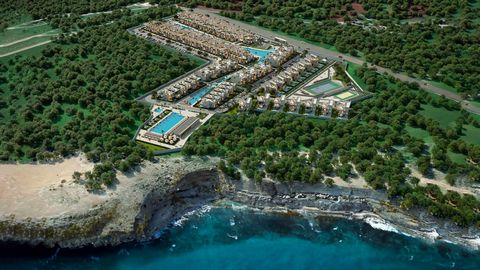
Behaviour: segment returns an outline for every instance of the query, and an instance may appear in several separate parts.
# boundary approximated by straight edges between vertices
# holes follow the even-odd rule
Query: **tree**
[[[81,178],[82,174],[80,172],[76,171],[75,171],[72,176],[72,177],[74,181],[75,182],[77,183],[81,181]]]

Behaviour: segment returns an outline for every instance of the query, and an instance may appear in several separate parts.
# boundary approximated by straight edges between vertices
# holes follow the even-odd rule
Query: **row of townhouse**
[[[157,96],[169,101],[173,101],[177,100],[198,89],[204,85],[200,77],[196,75],[191,75],[187,77],[168,86],[162,89],[157,95]]]
[[[232,81],[234,81],[240,84],[241,85],[246,85],[254,82],[262,78],[273,71],[273,69],[271,65],[266,65],[262,63],[258,63],[253,66],[242,70],[242,71],[238,72],[233,76],[232,77]]]
[[[246,45],[249,45],[259,41],[259,37],[250,31],[246,30],[228,22],[228,21],[213,17],[204,15],[189,11],[184,11],[175,16],[176,20],[180,22],[185,25],[189,26],[218,37],[232,42],[239,42]]]
[[[214,64],[202,69],[195,74],[200,77],[202,80],[207,82],[210,81],[214,80],[221,77],[234,71],[239,67],[237,63],[235,61],[228,59],[223,59],[218,62]]]
[[[295,51],[293,47],[289,46],[282,46],[276,50],[268,55],[265,62],[268,64],[272,65],[274,67],[279,67],[290,59],[295,55]]]
[[[223,40],[213,36],[183,28],[175,22],[169,21],[164,22],[152,22],[145,25],[145,30],[164,37],[171,40],[178,42],[223,58],[230,59],[239,63],[245,64],[255,60],[254,56],[248,52],[242,47],[233,43]]]
[[[304,58],[303,58],[289,66],[272,79],[262,84],[260,87],[269,92],[275,92],[283,88],[284,86],[292,81],[296,80],[300,77],[302,73],[308,70],[311,70],[319,64],[320,59],[317,55],[310,54]]]
[[[204,108],[211,109],[217,108],[219,106],[228,99],[230,95],[231,95],[235,92],[236,84],[232,82],[223,82],[213,89],[210,93],[203,97],[200,103],[200,106]]]
[[[265,110],[274,110],[281,111],[281,110],[295,113],[312,114],[325,117],[331,117],[333,109],[335,110],[340,118],[348,118],[348,113],[350,106],[350,102],[331,99],[314,98],[306,100],[302,100],[301,98],[286,98],[286,96],[272,97],[269,93],[264,96],[257,96],[257,107],[254,109]],[[253,103],[251,97],[240,101],[239,104],[240,109],[245,111],[251,109]]]

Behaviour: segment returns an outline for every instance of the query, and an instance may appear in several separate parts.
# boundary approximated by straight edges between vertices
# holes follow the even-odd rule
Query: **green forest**
[[[368,90],[374,92],[375,96],[354,106],[351,119],[347,121],[323,120],[270,112],[258,114],[218,115],[207,125],[199,129],[190,139],[183,151],[188,155],[205,155],[213,153],[225,159],[220,165],[221,169],[230,176],[238,178],[237,168],[241,169],[247,177],[259,181],[267,177],[284,181],[302,181],[312,183],[322,182],[328,185],[331,176],[338,176],[347,181],[357,173],[364,177],[368,184],[375,189],[385,190],[391,198],[400,198],[403,207],[426,206],[434,216],[451,218],[459,225],[480,224],[480,202],[470,195],[461,196],[453,191],[443,195],[436,186],[421,187],[417,184],[419,180],[411,175],[411,168],[418,169],[424,176],[435,178],[433,169],[443,172],[451,185],[462,179],[472,183],[480,183],[480,143],[463,136],[467,127],[480,128],[480,118],[464,111],[460,111],[457,103],[433,96],[420,90],[418,85],[400,82],[391,77],[381,75],[365,67],[357,69],[357,74],[368,86]],[[437,108],[446,114],[450,112],[461,112],[454,126],[443,127],[439,121],[423,116],[425,105]],[[425,132],[432,141],[428,143],[417,137],[418,130]],[[452,153],[464,156],[463,162],[451,160]]]
[[[71,28],[76,27],[77,34],[64,33],[55,40],[54,45],[49,45],[41,51],[41,55],[33,57],[19,55],[0,59],[0,125],[0,161],[39,161],[55,159],[82,152],[93,162],[100,162],[91,173],[85,175],[88,189],[98,189],[104,184],[108,185],[115,181],[114,169],[125,171],[152,155],[148,150],[132,141],[135,131],[149,116],[149,109],[133,100],[138,96],[196,67],[199,63],[176,52],[153,44],[129,34],[126,30],[145,21],[170,15],[178,11],[172,6],[151,9],[137,16],[127,10],[115,12],[79,21],[72,16],[58,21]],[[112,24],[103,24],[116,18]],[[56,5],[52,0],[52,8]]]
[[[21,162],[53,160],[84,152],[89,160],[97,163],[94,169],[84,175],[74,174],[77,180],[83,177],[89,190],[95,190],[114,183],[116,170],[126,171],[152,156],[152,152],[131,140],[135,131],[149,116],[149,110],[135,101],[136,97],[200,65],[199,61],[169,49],[154,45],[128,33],[127,29],[147,21],[172,15],[179,10],[171,4],[178,3],[193,7],[199,5],[224,9],[224,15],[310,40],[332,45],[339,51],[362,57],[370,62],[415,76],[443,82],[454,87],[466,97],[478,97],[480,86],[480,40],[478,3],[473,1],[373,0],[311,1],[307,0],[231,1],[153,1],[160,6],[138,13],[120,8],[138,1],[114,1],[72,0],[52,1],[0,0],[0,31],[25,19],[44,19],[50,26],[63,31],[52,44],[44,47],[36,54],[25,54],[0,58],[0,160],[4,162]],[[350,121],[323,120],[270,112],[217,115],[193,135],[183,150],[184,155],[212,155],[222,157],[219,168],[234,178],[240,177],[239,168],[248,177],[259,181],[267,177],[284,181],[322,182],[330,186],[332,175],[348,181],[358,173],[375,189],[385,190],[391,198],[399,199],[403,208],[426,207],[432,215],[450,218],[459,225],[480,225],[480,202],[472,196],[451,192],[443,193],[435,185],[419,186],[419,178],[411,177],[411,167],[430,179],[439,171],[446,174],[446,180],[451,184],[480,182],[480,118],[461,109],[458,103],[424,92],[415,84],[404,83],[363,66],[353,68],[354,73],[375,96],[353,106]],[[109,10],[113,11],[84,18],[81,14]]]

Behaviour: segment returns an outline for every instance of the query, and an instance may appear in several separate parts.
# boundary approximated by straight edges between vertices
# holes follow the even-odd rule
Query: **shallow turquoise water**
[[[375,230],[368,225],[359,222],[333,218],[310,219],[288,215],[266,214],[246,209],[214,208],[210,211],[192,215],[184,222],[162,233],[158,239],[147,244],[128,245],[120,248],[100,249],[91,249],[72,252],[61,250],[55,255],[55,251],[44,252],[40,254],[27,249],[19,255],[20,251],[4,251],[0,257],[0,269],[182,269],[289,269],[423,269],[479,269],[480,261],[480,254],[474,254],[453,245],[443,244],[430,245],[419,240],[393,233]]]
[[[246,50],[252,54],[258,57],[259,57],[258,63],[264,63],[266,59],[269,54],[275,51],[276,50],[272,48],[272,49],[265,50],[253,48],[248,47],[244,49]]]

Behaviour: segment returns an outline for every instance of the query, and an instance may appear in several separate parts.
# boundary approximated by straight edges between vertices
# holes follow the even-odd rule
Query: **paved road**
[[[365,61],[359,58],[336,52],[286,36],[258,27],[225,17],[219,15],[217,10],[209,9],[203,9],[197,8],[195,11],[202,14],[207,14],[216,17],[221,17],[222,19],[230,21],[231,23],[247,29],[259,35],[272,39],[277,36],[285,40],[290,44],[296,47],[300,50],[304,50],[307,49],[313,52],[324,56],[333,60],[341,61],[345,60],[357,64],[362,65]],[[423,80],[413,78],[403,74],[396,73],[388,69],[367,63],[369,67],[376,68],[379,73],[386,73],[400,80],[410,82],[417,82],[425,91],[439,95],[443,95],[448,98],[461,103],[462,107],[466,110],[476,114],[480,114],[480,108],[475,106],[468,101],[463,99],[460,95],[432,85]]]

